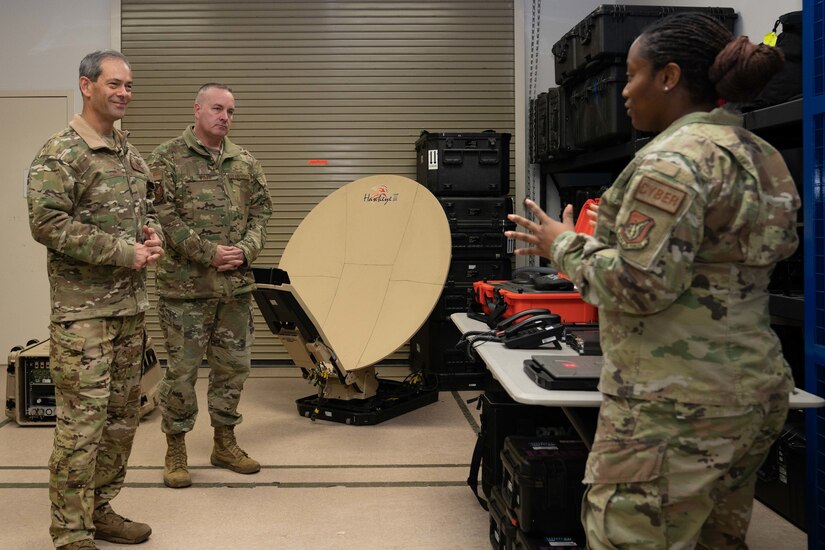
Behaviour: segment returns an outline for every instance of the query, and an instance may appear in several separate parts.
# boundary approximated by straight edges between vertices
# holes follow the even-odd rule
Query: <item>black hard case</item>
[[[533,155],[530,161],[535,163],[549,160],[549,156],[548,141],[550,137],[548,102],[548,92],[543,92],[531,101],[531,107],[530,132],[534,145]]]
[[[417,180],[437,196],[447,196],[458,195],[473,196],[508,195],[510,186],[509,151],[510,134],[491,131],[476,133],[431,133],[424,131],[415,143],[417,158]]]
[[[548,89],[547,95],[547,140],[546,157],[548,161],[567,157],[575,152],[575,143],[573,139],[572,110],[570,93],[568,89],[562,86]]]
[[[415,370],[444,374],[463,373],[482,373],[486,371],[486,365],[479,359],[470,359],[463,350],[459,350],[455,347],[461,337],[461,333],[451,321],[441,319],[431,316],[410,340],[410,360]]]
[[[395,380],[380,379],[376,395],[366,399],[356,399],[344,400],[321,397],[316,394],[297,399],[296,404],[299,415],[313,420],[317,419],[353,425],[374,425],[419,408],[438,401],[438,392],[431,389],[417,386]]]
[[[512,550],[586,550],[585,538],[583,535],[574,537],[564,536],[544,536],[530,535],[518,529]]]
[[[584,488],[582,482],[588,451],[582,440],[510,436],[505,439],[501,453],[502,469],[501,490],[505,503],[516,520],[519,528],[527,533],[541,535],[582,535],[583,531],[580,520],[581,504]]]
[[[489,498],[492,487],[501,486],[502,476],[501,452],[505,444],[505,437],[516,435],[534,437],[553,437],[561,439],[578,439],[578,434],[561,408],[517,403],[504,392],[486,392],[481,399],[481,429],[480,434],[482,451],[481,458],[481,484],[484,495]]]
[[[511,223],[506,221],[506,216],[513,213],[513,202],[511,198],[506,196],[500,197],[485,197],[442,197],[438,199],[448,219],[449,224],[452,230],[470,228],[503,230]]]
[[[603,4],[596,8],[568,32],[553,47],[555,62],[555,78],[557,84],[580,78],[583,72],[592,70],[602,64],[610,64],[615,57],[626,57],[629,48],[635,38],[649,25],[662,18],[675,12],[696,11],[705,13],[719,19],[732,33],[737,17],[734,8],[682,6],[658,6]],[[572,51],[563,55],[556,55],[556,52]]]
[[[457,259],[497,260],[512,256],[514,249],[514,241],[505,237],[502,230],[489,230],[465,229],[451,232],[452,252],[452,258]]]
[[[489,499],[489,512],[490,516],[489,531],[489,536],[491,545],[494,550],[513,550],[518,529],[513,524],[513,519],[510,515],[505,503],[499,487],[493,487]]]
[[[509,259],[501,259],[497,260],[487,259],[478,260],[470,259],[453,259],[450,264],[445,287],[459,287],[468,286],[472,287],[473,282],[481,280],[510,280],[512,272],[512,265]]]
[[[627,82],[625,65],[618,63],[604,67],[598,72],[571,86],[570,98],[573,143],[576,148],[585,150],[630,141],[632,133],[632,125],[625,108],[622,91]]]
[[[554,58],[555,80],[556,84],[562,84],[572,78],[578,70],[578,63],[576,58],[577,50],[576,45],[578,24],[565,34],[552,46],[551,51]]]
[[[445,287],[430,317],[439,319],[445,322],[452,322],[449,317],[454,313],[467,313],[473,300],[473,287],[469,285],[459,285],[461,286]]]
[[[516,228],[514,224],[506,219],[507,214],[513,213],[513,205],[511,197],[440,197],[439,201],[447,216],[451,230],[452,252],[452,259],[480,259],[495,260],[510,257],[514,249],[514,242],[504,236],[503,231]]]
[[[551,88],[546,92],[540,93],[531,103],[530,133],[534,148],[532,162],[545,162],[565,158],[576,152],[573,140],[571,113],[570,93],[564,86]]]
[[[806,511],[806,479],[807,457],[806,453],[807,445],[804,422],[804,415],[799,411],[792,411],[783,431],[773,445],[768,456],[758,472],[754,496],[761,502],[803,530],[807,530]]]

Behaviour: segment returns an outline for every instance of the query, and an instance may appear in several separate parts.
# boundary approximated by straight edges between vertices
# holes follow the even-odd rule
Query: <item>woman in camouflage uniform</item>
[[[741,116],[716,107],[720,100],[747,101],[783,66],[781,52],[730,34],[717,20],[699,13],[681,13],[663,19],[646,30],[630,47],[627,62],[626,108],[635,128],[659,134],[640,150],[602,198],[593,237],[573,232],[572,207],[566,207],[562,222],[553,221],[531,201],[524,201],[538,221],[510,215],[527,233],[506,232],[529,245],[516,253],[542,255],[574,280],[584,299],[598,307],[605,363],[599,387],[604,395],[597,431],[585,473],[586,493],[581,514],[590,549],[743,548],[751,513],[756,473],[784,423],[793,382],[777,338],[770,327],[767,290],[774,264],[792,254],[797,246],[796,222],[800,199],[781,155],[766,142],[742,128]]]

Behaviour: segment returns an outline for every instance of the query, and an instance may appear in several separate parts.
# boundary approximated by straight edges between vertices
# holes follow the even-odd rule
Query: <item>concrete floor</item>
[[[152,525],[152,537],[138,548],[147,550],[290,549],[382,550],[395,549],[491,549],[488,536],[489,518],[465,484],[479,420],[478,410],[465,402],[479,392],[440,392],[438,402],[374,426],[351,426],[298,416],[294,400],[314,393],[295,368],[254,368],[240,403],[245,420],[236,430],[240,444],[264,466],[259,474],[246,476],[211,467],[209,460],[212,434],[205,405],[206,379],[199,380],[198,391],[202,412],[194,431],[187,438],[193,487],[175,490],[164,487],[161,480],[165,447],[158,410],[148,415],[138,430],[125,487],[112,504],[121,515]],[[51,427],[22,427],[6,419],[0,422],[0,507],[3,511],[0,547],[6,550],[45,550],[52,547],[48,533],[49,511],[47,462],[53,440]],[[757,502],[748,540],[751,550],[806,549],[806,534]],[[383,368],[378,376],[399,380],[407,369]],[[100,548],[122,547],[98,540]],[[0,395],[5,395],[5,380],[1,380]]]

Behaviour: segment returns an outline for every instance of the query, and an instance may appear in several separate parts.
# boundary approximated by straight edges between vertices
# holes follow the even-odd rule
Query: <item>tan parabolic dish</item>
[[[391,354],[407,341],[422,325],[434,307],[443,289],[450,263],[451,237],[447,218],[438,200],[423,186],[408,178],[392,175],[376,175],[354,181],[337,190],[320,202],[303,220],[287,244],[279,266],[288,273],[292,285],[319,324],[328,344],[338,357],[339,365],[346,371],[367,367]]]

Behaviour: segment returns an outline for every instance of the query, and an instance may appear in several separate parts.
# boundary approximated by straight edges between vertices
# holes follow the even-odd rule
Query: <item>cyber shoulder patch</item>
[[[617,238],[621,246],[626,249],[641,249],[646,247],[648,243],[648,235],[655,225],[655,220],[649,216],[637,210],[630,212],[627,221],[618,229]]]
[[[670,213],[675,214],[679,209],[687,195],[685,191],[678,188],[663,181],[645,175],[641,180],[636,188],[634,198],[639,201]]]

